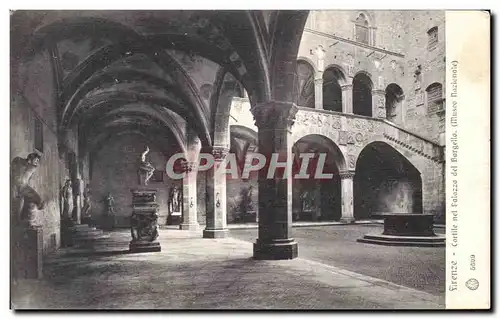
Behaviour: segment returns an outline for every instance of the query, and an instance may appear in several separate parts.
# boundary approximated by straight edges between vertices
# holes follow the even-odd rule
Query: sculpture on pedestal
[[[65,185],[63,187],[61,191],[61,215],[62,219],[66,220],[70,220],[74,204],[73,203],[73,194],[72,183],[70,179],[66,179]]]
[[[41,155],[37,153],[30,153],[26,159],[19,157],[14,158],[11,164],[11,184],[12,188],[11,197],[11,206],[14,224],[17,224],[23,221],[27,221],[29,226],[33,226],[36,211],[43,209],[45,205],[40,195],[33,188],[28,185],[32,176],[39,164],[41,157]]]
[[[110,192],[104,199],[104,201],[106,206],[105,215],[111,216],[114,215],[114,199]]]
[[[156,189],[147,189],[140,187],[141,188],[131,190],[132,194],[132,214],[130,220],[132,241],[128,244],[130,252],[154,252],[161,251],[160,243],[157,241],[158,235],[158,205],[156,202]],[[152,164],[146,161],[146,155],[150,150],[146,146],[146,151],[142,153],[138,171],[138,182],[139,186],[147,185],[155,169]]]
[[[180,204],[182,201],[182,193],[177,186],[174,186],[170,192],[169,201],[168,206],[169,204],[169,214],[181,212]]]
[[[90,216],[91,204],[91,193],[90,186],[91,185],[87,184],[84,190],[83,195],[84,199],[83,197],[82,217],[82,220],[88,220],[92,217]]]
[[[149,152],[149,147],[146,146],[146,150],[142,153],[138,170],[138,175],[139,185],[147,185],[155,170],[155,169],[151,163],[147,161],[146,156]]]

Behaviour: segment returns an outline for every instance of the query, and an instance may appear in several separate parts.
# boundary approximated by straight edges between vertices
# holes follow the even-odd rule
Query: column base
[[[198,225],[200,224],[197,223],[193,224],[180,224],[179,227],[180,230],[198,230],[200,226]]]
[[[355,219],[351,217],[345,217],[344,219],[344,217],[340,219],[340,222],[346,224],[351,224],[355,223]]]
[[[262,260],[276,260],[293,259],[298,257],[298,243],[294,239],[276,240],[269,242],[264,243],[258,239],[253,246],[253,255],[255,259]]]
[[[219,238],[224,238],[228,237],[229,233],[228,229],[204,229],[203,232],[203,238],[212,238],[210,239]]]

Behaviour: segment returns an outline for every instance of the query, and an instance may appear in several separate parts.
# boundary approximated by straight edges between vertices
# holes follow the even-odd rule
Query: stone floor
[[[309,247],[306,241],[299,240],[299,258],[285,261],[257,261],[252,259],[252,243],[236,238],[214,239],[202,239],[201,233],[175,230],[161,230],[162,253],[99,255],[92,254],[76,256],[72,250],[62,250],[46,262],[43,281],[25,280],[14,283],[11,290],[13,308],[18,309],[246,309],[347,309],[380,308],[385,309],[424,308],[429,309],[442,308],[444,304],[444,294],[427,292],[395,284],[377,277],[359,273],[356,267],[338,267],[315,258],[309,258],[308,252],[328,248],[331,252],[337,249],[339,258],[345,251],[339,251],[335,236],[349,238],[338,234],[352,232],[355,226],[330,226],[338,228],[331,240],[331,246]],[[128,241],[129,232],[114,232],[111,239],[117,242]],[[417,271],[403,257],[400,261],[403,272]],[[237,237],[256,237],[249,234],[235,232],[248,232],[256,230],[232,230],[231,235]],[[373,257],[353,260],[357,263],[372,263]],[[384,268],[385,264],[376,264],[371,267]],[[371,248],[371,254],[378,254],[377,248]],[[358,243],[357,247],[362,250],[364,245]],[[327,235],[333,232],[325,228]],[[294,229],[300,239],[301,233]],[[392,246],[384,249],[397,249]]]

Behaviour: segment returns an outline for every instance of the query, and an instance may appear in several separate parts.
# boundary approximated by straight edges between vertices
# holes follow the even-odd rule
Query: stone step
[[[402,236],[398,238],[388,238],[384,235],[365,235],[363,238],[357,239],[357,242],[364,243],[381,245],[392,246],[402,246],[425,247],[445,247],[445,240],[444,236],[436,236],[438,240],[432,237],[428,237],[420,238],[416,241],[412,239],[416,237],[410,237],[410,238]],[[396,236],[390,236],[393,237],[398,237]],[[424,239],[429,239],[427,241]]]
[[[89,237],[96,236],[104,234],[104,231],[100,230],[95,230],[93,231],[85,232],[81,232],[73,233],[73,238],[84,237]]]
[[[444,241],[443,236],[402,236],[380,235],[375,235],[367,234],[362,238],[367,239],[380,240],[394,242],[392,241],[410,242],[408,241],[415,242],[440,242]]]
[[[110,238],[110,236],[111,235],[102,233],[103,234],[94,234],[90,236],[83,236],[73,237],[73,241],[75,242],[79,242],[94,241],[98,239],[103,239]]]
[[[100,230],[94,227],[88,227],[86,228],[82,228],[72,229],[73,233],[84,233],[96,231],[100,231]]]

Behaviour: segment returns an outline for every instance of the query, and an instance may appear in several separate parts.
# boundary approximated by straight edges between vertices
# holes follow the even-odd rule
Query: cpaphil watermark
[[[269,160],[265,155],[258,153],[248,153],[243,161],[238,161],[235,153],[230,153],[221,160],[216,160],[212,154],[208,153],[200,153],[197,162],[190,162],[189,170],[185,168],[188,162],[183,153],[177,153],[169,158],[166,164],[166,172],[169,178],[177,180],[185,177],[188,172],[196,171],[199,172],[215,170],[215,174],[225,175],[229,178],[234,179],[248,179],[255,174],[259,174],[269,179],[286,179],[290,177],[297,179],[331,179],[333,178],[336,165],[328,162],[327,154],[323,153],[302,153],[297,156],[293,154],[287,157],[281,153],[274,153],[269,156]]]

